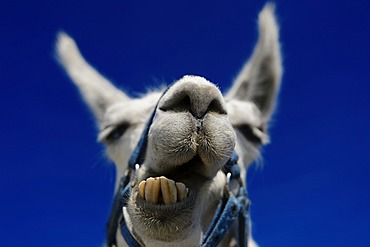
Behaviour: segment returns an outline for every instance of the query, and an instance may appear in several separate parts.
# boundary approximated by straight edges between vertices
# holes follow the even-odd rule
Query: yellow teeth
[[[140,182],[138,186],[139,194],[144,200],[145,198],[145,193],[146,181],[144,180]]]
[[[177,182],[176,181],[176,185],[177,195],[178,201],[182,201],[183,200],[187,197],[188,189],[183,183]]]
[[[159,199],[160,191],[161,184],[159,179],[157,178],[148,178],[146,182],[145,191],[145,197],[146,201],[156,204],[158,204]]]
[[[164,204],[171,204],[176,202],[177,200],[177,190],[174,181],[166,178],[167,177],[162,176],[161,178],[160,176],[161,185],[162,197]]]
[[[180,182],[176,182],[163,176],[155,178],[151,177],[146,180],[141,181],[138,186],[138,190],[140,197],[149,202],[155,204],[163,203],[164,204],[172,204],[186,199],[188,193],[188,189],[184,184]]]

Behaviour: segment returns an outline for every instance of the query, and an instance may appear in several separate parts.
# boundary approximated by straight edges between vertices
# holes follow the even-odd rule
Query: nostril
[[[162,99],[159,105],[159,109],[163,111],[182,112],[187,112],[192,114],[194,118],[199,119],[203,119],[206,114],[210,112],[221,114],[227,114],[222,95],[219,90],[216,86],[208,82],[200,81],[195,81],[200,79],[195,77],[194,81],[181,81],[172,86]]]
[[[215,99],[213,100],[212,100],[208,107],[207,112],[215,112],[221,114],[227,114],[226,110],[223,105],[221,101],[219,99]]]
[[[185,95],[180,101],[179,106],[179,110],[181,111],[185,111],[190,109],[191,105],[191,100],[189,96],[187,95]]]
[[[164,111],[183,112],[189,112],[197,119],[203,119],[205,115],[209,112],[212,112],[220,114],[227,114],[226,110],[223,105],[221,101],[218,99],[214,99],[208,103],[207,100],[205,101],[200,105],[196,103],[195,104],[196,100],[192,100],[190,96],[186,95],[182,96],[184,97],[178,97],[178,98],[171,101],[171,104],[168,104],[165,106],[160,107],[160,110]]]
[[[159,109],[163,111],[170,111],[179,112],[190,111],[191,105],[191,101],[189,96],[187,95],[178,95],[178,97],[174,97],[169,101],[165,104],[161,106],[160,107]]]

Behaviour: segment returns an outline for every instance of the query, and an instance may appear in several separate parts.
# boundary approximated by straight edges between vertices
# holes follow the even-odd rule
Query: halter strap
[[[211,223],[200,246],[201,247],[213,247],[218,245],[222,239],[228,232],[234,223],[238,224],[237,228],[238,230],[237,234],[238,247],[248,247],[249,221],[249,206],[250,202],[247,196],[247,192],[240,178],[240,168],[237,163],[238,159],[238,154],[234,151],[229,159],[222,169],[227,178],[227,182],[224,193]],[[240,183],[236,197],[229,189],[229,187],[231,180],[236,180]],[[239,221],[235,222],[236,218]]]
[[[132,169],[134,169],[136,165],[137,164],[141,165],[143,160],[144,160],[147,143],[148,138],[147,138],[149,133],[150,127],[152,123],[159,103],[162,98],[166,93],[172,85],[171,85],[166,88],[166,89],[162,94],[157,102],[157,103],[146,124],[139,141],[136,147],[133,151],[128,162],[128,166]]]
[[[200,246],[203,247],[211,247],[216,246],[230,229],[235,222],[238,224],[238,246],[243,247],[247,247],[249,227],[249,202],[245,188],[240,177],[240,168],[237,163],[238,159],[238,155],[234,151],[222,169],[226,176],[228,181],[225,187],[224,195],[220,202],[213,219]],[[139,168],[144,160],[149,130],[154,118],[159,101],[163,97],[170,87],[170,85],[163,93],[157,103],[144,129],[136,147],[132,153],[128,162],[128,167],[120,180],[119,188],[114,197],[113,203],[107,227],[107,243],[109,247],[117,246],[116,233],[120,222],[121,233],[128,246],[133,247],[137,247],[141,246],[134,237],[127,227],[122,210],[127,204],[131,191],[130,181],[136,169]],[[239,181],[239,188],[236,197],[228,188],[231,179]],[[239,220],[236,222],[237,217]]]
[[[128,166],[120,180],[120,182],[118,190],[115,194],[108,222],[106,226],[107,228],[107,243],[109,247],[117,246],[116,233],[118,226],[119,222],[123,223],[125,230],[122,234],[124,238],[127,243],[131,243],[130,247],[133,246],[140,246],[133,237],[129,231],[124,221],[123,216],[122,210],[124,206],[126,206],[127,201],[131,192],[129,184],[131,180],[132,175],[144,159],[147,145],[147,139],[149,132],[150,127],[153,121],[159,102],[171,86],[169,86],[162,94],[159,99],[144,128],[140,138],[128,161]]]

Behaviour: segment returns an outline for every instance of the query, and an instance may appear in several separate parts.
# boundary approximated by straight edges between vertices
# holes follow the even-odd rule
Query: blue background
[[[86,58],[117,85],[131,92],[145,92],[145,86],[153,86],[160,82],[171,82],[185,74],[201,75],[218,84],[225,90],[250,54],[257,38],[256,23],[257,14],[264,5],[264,1],[145,1],[7,1],[0,3],[0,154],[0,246],[101,246],[105,235],[104,228],[112,198],[115,171],[113,165],[106,160],[101,144],[97,143],[93,118],[79,97],[78,92],[53,59],[53,49],[56,32],[62,29],[75,38]],[[370,62],[370,2],[365,0],[277,1],[285,70],[279,105],[271,128],[272,144],[263,149],[264,165],[262,169],[254,167],[250,170],[248,187],[252,201],[252,215],[255,239],[263,246],[370,246],[370,153],[369,149],[370,127]]]

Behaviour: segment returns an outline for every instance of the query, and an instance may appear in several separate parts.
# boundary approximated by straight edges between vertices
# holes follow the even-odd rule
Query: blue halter
[[[234,223],[237,224],[237,233],[238,247],[248,247],[249,221],[249,208],[250,202],[247,196],[247,192],[240,176],[240,169],[237,163],[239,157],[234,150],[231,156],[222,169],[227,178],[227,182],[225,186],[223,196],[219,203],[218,207],[211,223],[199,247],[214,247],[218,245]],[[128,167],[124,173],[120,180],[119,188],[115,195],[107,227],[107,245],[110,247],[117,247],[116,232],[120,223],[121,233],[128,246],[133,247],[138,247],[142,246],[134,237],[129,230],[127,226],[121,209],[126,206],[131,193],[131,187],[130,182],[135,172],[143,162],[147,145],[147,138],[149,130],[156,112],[157,106],[156,106],[147,123],[142,133],[141,137],[128,162]],[[239,185],[238,192],[234,195],[230,188],[230,183],[235,180]],[[162,95],[158,102],[168,90],[169,86]]]

